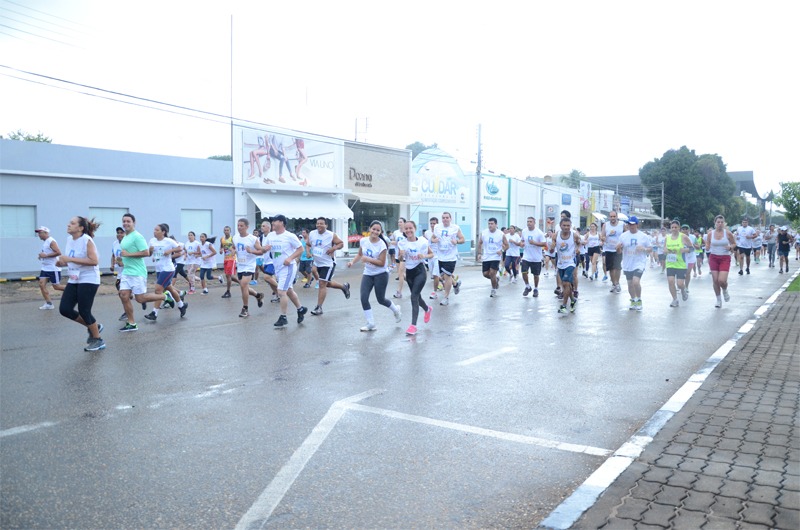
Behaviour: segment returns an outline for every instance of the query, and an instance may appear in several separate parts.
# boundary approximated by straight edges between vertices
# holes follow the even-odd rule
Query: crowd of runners
[[[556,229],[543,232],[529,216],[524,227],[499,228],[494,217],[476,240],[476,254],[489,285],[489,297],[496,297],[503,274],[511,284],[522,278],[521,296],[539,297],[540,278],[554,272],[560,314],[574,313],[579,296],[579,280],[609,282],[611,294],[621,294],[620,280],[624,272],[632,311],[643,311],[641,278],[648,267],[666,275],[673,308],[688,300],[691,279],[702,275],[706,255],[718,309],[729,300],[728,277],[733,262],[740,275],[750,274],[751,261],[767,260],[770,268],[778,264],[780,274],[789,271],[790,248],[795,247],[795,260],[800,260],[800,238],[785,227],[753,228],[746,217],[733,234],[722,215],[716,216],[714,227],[703,233],[675,220],[659,230],[643,231],[635,215],[623,222],[613,210],[603,225],[592,224],[582,231],[573,226],[569,211],[564,210]],[[241,319],[249,316],[251,298],[262,308],[266,295],[256,289],[261,273],[281,311],[274,328],[287,327],[289,302],[294,308],[298,325],[310,310],[302,305],[294,287],[299,279],[304,288],[316,287],[316,304],[310,315],[321,316],[329,288],[340,291],[347,300],[351,295],[350,283],[335,281],[336,252],[344,248],[344,240],[328,229],[326,218],[317,218],[315,229],[304,229],[298,236],[287,229],[287,217],[278,214],[251,231],[247,218],[237,220],[235,232],[227,225],[216,249],[216,239],[189,231],[186,243],[170,237],[168,224],[157,224],[149,241],[137,231],[134,214],[124,214],[110,256],[110,270],[117,274],[116,284],[123,309],[121,332],[137,332],[133,302],[153,309],[143,318],[155,322],[163,308],[177,308],[181,319],[187,312],[186,296],[196,294],[198,280],[202,295],[208,295],[217,253],[223,256],[223,274],[215,279],[225,286],[222,298],[242,297]],[[359,294],[365,322],[363,333],[378,329],[369,299],[373,293],[378,303],[391,311],[397,323],[402,321],[400,301],[408,290],[412,316],[406,334],[415,336],[420,312],[424,323],[430,322],[434,304],[447,307],[462,286],[457,274],[458,248],[466,239],[448,211],[441,218],[431,217],[428,228],[421,234],[414,221],[399,218],[396,231],[386,231],[380,221],[371,222],[368,235],[359,241],[358,252],[346,267],[364,264]],[[93,236],[98,226],[94,221],[77,215],[68,222],[67,241],[63,253],[46,226],[35,230],[41,240],[39,287],[45,302],[39,309],[54,309],[47,284],[62,292],[59,313],[88,329],[86,351],[104,350],[103,329],[90,311],[100,282],[100,258]],[[155,269],[155,292],[147,293],[148,264]],[[391,300],[385,295],[393,275],[398,283]],[[184,278],[188,289],[179,291],[175,284],[178,277]],[[68,282],[63,286],[60,276],[62,266],[68,269]],[[423,292],[430,277],[434,289],[427,298]]]

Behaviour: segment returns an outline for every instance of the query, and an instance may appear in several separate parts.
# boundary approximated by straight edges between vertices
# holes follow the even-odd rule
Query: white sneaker
[[[434,300],[436,300],[438,298],[438,294],[435,292],[434,292],[430,295],[429,299]]]
[[[52,310],[54,309],[54,305],[51,303],[46,302],[41,306],[38,308],[41,310]]]
[[[444,297],[440,303],[441,306],[448,306],[449,304],[449,299]]]
[[[368,322],[368,324],[360,328],[361,333],[362,332],[366,332],[375,331],[377,328],[375,324],[369,324]]]
[[[616,293],[620,293],[621,291],[621,287],[618,283],[615,287],[615,291]]]
[[[679,303],[677,299],[675,299],[671,302],[670,307],[679,307]]]
[[[496,295],[496,289],[491,289],[490,293],[490,297],[495,297]]]
[[[394,314],[395,320],[397,323],[401,322],[402,318],[402,313],[400,309],[398,307],[398,309]]]
[[[727,290],[723,290],[723,295],[725,303],[730,301],[730,296]]]
[[[721,298],[717,298],[716,301],[715,306],[713,307],[717,308],[721,308],[722,306],[722,302]]]

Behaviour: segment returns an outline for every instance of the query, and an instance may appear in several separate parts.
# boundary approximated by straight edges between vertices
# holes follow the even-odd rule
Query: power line
[[[47,28],[30,23],[22,20],[18,20],[14,18],[10,17],[6,15],[0,14],[0,17],[5,18],[12,21],[29,26],[42,30],[57,34],[68,38],[72,38],[72,36]]]
[[[89,28],[87,25],[64,18],[50,13],[21,4],[12,0],[5,0],[6,2],[28,10],[43,14],[44,15],[77,25]],[[56,23],[50,23],[55,24]]]
[[[62,44],[72,47],[79,48],[79,46],[48,37],[40,35],[4,24],[0,23],[0,27],[4,27],[9,29],[13,31],[16,31],[34,36],[40,38],[48,40]]]

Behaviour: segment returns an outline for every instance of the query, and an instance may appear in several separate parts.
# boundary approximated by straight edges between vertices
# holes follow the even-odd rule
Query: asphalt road
[[[363,317],[359,302],[360,270],[341,270],[338,278],[354,285],[351,300],[332,290],[322,316],[310,316],[299,326],[290,310],[288,330],[271,329],[278,314],[276,304],[252,305],[250,319],[239,319],[240,298],[222,299],[216,284],[208,296],[191,295],[186,319],[180,320],[177,310],[162,310],[157,323],[146,322],[138,309],[140,332],[117,333],[120,303],[113,295],[97,297],[94,313],[105,326],[106,351],[83,353],[86,331],[52,311],[37,311],[40,301],[18,301],[6,293],[0,306],[2,354],[0,369],[0,525],[4,528],[234,528],[408,528],[529,528],[536,525],[615,450],[621,446],[786,279],[764,264],[753,266],[751,276],[731,276],[731,302],[716,310],[708,273],[692,281],[690,301],[670,309],[665,276],[650,268],[643,277],[643,312],[628,311],[628,295],[608,293],[609,284],[581,279],[579,303],[575,315],[558,315],[552,275],[544,279],[539,299],[521,297],[522,285],[503,282],[497,298],[489,298],[488,283],[474,266],[460,268],[464,287],[448,307],[434,306],[432,321],[413,338],[403,334],[411,319],[407,287],[401,324],[372,300],[379,330],[360,334]],[[314,307],[316,290],[297,289],[306,306]]]

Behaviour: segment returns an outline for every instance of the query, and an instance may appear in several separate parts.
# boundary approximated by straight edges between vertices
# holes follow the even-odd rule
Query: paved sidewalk
[[[680,411],[673,416],[633,462],[570,528],[643,529],[669,528],[684,529],[800,529],[800,293],[783,292],[747,334],[741,338]]]

